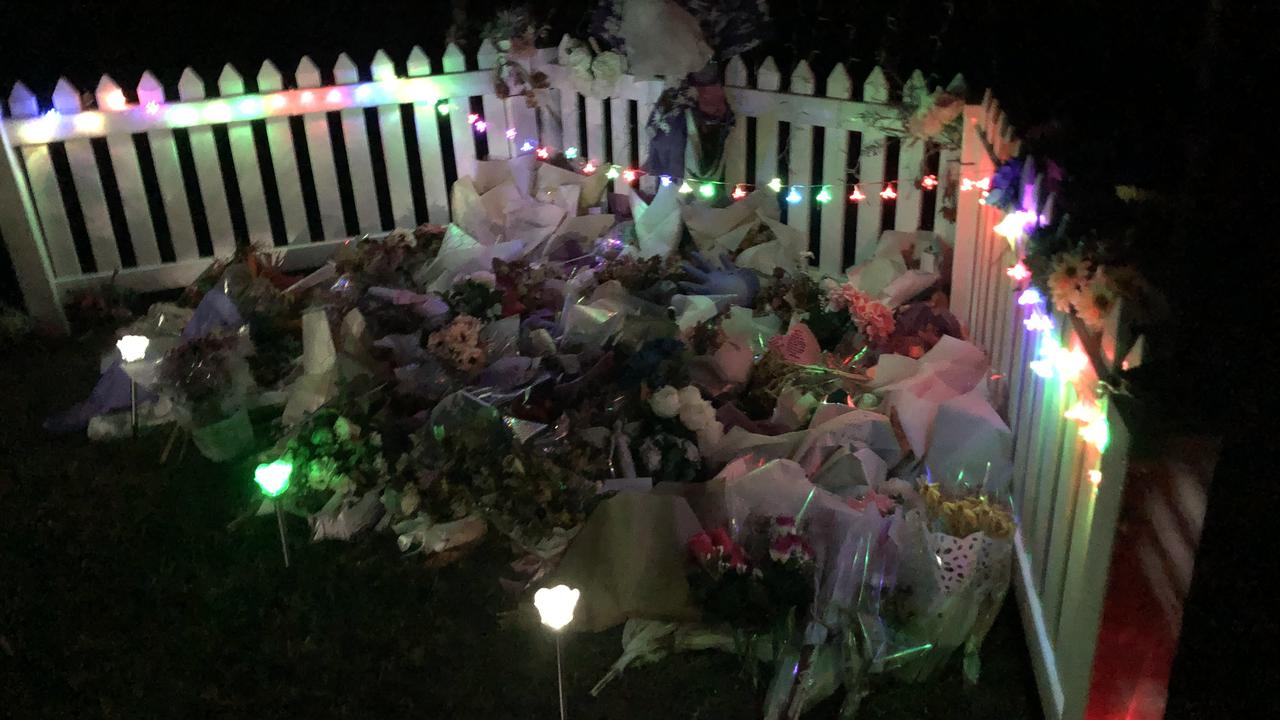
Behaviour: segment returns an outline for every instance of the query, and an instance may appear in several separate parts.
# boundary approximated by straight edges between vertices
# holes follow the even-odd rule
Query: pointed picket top
[[[461,50],[456,43],[450,42],[446,48],[442,60],[443,70],[448,73],[465,71],[465,57]]]
[[[245,85],[242,75],[229,63],[224,65],[217,82],[220,95],[224,97],[243,94],[245,91]]]
[[[477,51],[477,65],[479,69],[489,69],[497,66],[498,52],[496,48],[489,38],[485,38],[480,45]],[[562,40],[561,47],[571,38],[566,34]]]
[[[310,57],[304,55],[300,60],[295,73],[295,78],[297,83],[300,88],[313,88],[322,86],[322,79],[320,71],[318,67]]]
[[[36,117],[39,113],[39,105],[36,97],[24,83],[19,81],[14,84],[8,99],[10,115],[15,118]]]
[[[757,71],[757,89],[775,91],[780,88],[780,73],[776,62],[772,56],[768,56],[761,64]]]
[[[374,81],[382,81],[395,80],[397,76],[394,62],[385,50],[380,49],[375,52],[371,65],[371,76]]]
[[[408,56],[406,63],[407,74],[412,77],[431,75],[433,70],[430,58],[420,46],[415,45],[411,50]]]
[[[993,98],[991,90],[988,86],[984,91],[981,103],[982,112],[985,114],[989,109]]]
[[[902,91],[903,100],[921,101],[929,94],[928,88],[923,74],[919,69],[915,69],[910,75],[904,85]]]
[[[741,56],[735,55],[728,63],[725,72],[725,84],[729,86],[744,87],[748,86],[748,75],[747,68]]]
[[[63,76],[56,84],[52,97],[53,108],[63,114],[79,113],[82,108],[82,103],[79,91]]]
[[[204,81],[200,77],[191,67],[187,67],[183,72],[179,80],[178,87],[180,99],[185,101],[190,100],[200,100],[204,99],[206,94]]]
[[[114,109],[113,104],[118,103],[123,96],[123,92],[120,86],[108,75],[104,74],[101,78],[95,90],[95,101],[98,109]]]
[[[165,99],[165,92],[163,86],[151,71],[147,70],[142,75],[136,89],[139,103],[145,106],[149,103],[153,102],[158,103],[164,103]]]
[[[849,74],[843,63],[837,63],[832,70],[827,79],[826,86],[826,95],[833,98],[848,99],[852,97],[852,82]]]
[[[357,67],[353,60],[347,53],[344,52],[339,55],[334,67],[334,74],[335,84],[353,84],[359,82],[359,72]]]
[[[963,75],[958,72],[946,87],[946,92],[955,95],[964,96],[967,90],[967,84]]]
[[[863,85],[863,100],[872,103],[886,103],[889,98],[889,91],[888,84],[884,72],[881,67],[877,65],[872,69]]]
[[[816,83],[814,74],[809,64],[802,58],[798,63],[793,71],[791,78],[789,91],[793,94],[810,95],[814,93]]]
[[[264,61],[256,77],[257,87],[259,92],[264,92],[277,91],[283,89],[283,77],[281,72],[273,62],[269,59]]]

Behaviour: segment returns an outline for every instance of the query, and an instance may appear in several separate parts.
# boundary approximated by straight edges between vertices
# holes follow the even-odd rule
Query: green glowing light
[[[620,173],[617,166],[611,166],[606,173],[606,177],[611,180],[617,179],[620,175]]]
[[[713,183],[705,183],[700,187],[699,192],[704,198],[712,198],[715,194],[715,188]]]
[[[776,193],[781,191],[782,186],[782,182],[780,178],[774,177],[766,186],[771,190]]]
[[[285,492],[289,486],[291,475],[293,471],[293,464],[284,458],[268,463],[259,464],[254,470],[254,480],[258,484],[263,495],[274,498],[279,496]]]
[[[565,158],[571,160],[577,158],[579,152],[576,147],[569,147],[564,150],[564,154]]]
[[[436,106],[437,111],[439,115],[444,116],[448,115],[451,111],[451,107],[450,103],[446,100],[441,100]]]
[[[828,188],[825,185],[815,197],[815,200],[820,203],[824,204],[830,201],[833,198]]]

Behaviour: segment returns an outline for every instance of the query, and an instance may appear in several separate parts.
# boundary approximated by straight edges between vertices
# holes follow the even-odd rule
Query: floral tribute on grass
[[[807,240],[778,220],[781,199],[772,191],[756,191],[728,208],[709,207],[670,184],[651,195],[620,198],[552,161],[537,163],[526,192],[515,183],[527,161],[487,161],[480,177],[460,179],[454,188],[455,224],[402,230],[345,244],[325,266],[304,276],[287,275],[268,251],[248,249],[214,265],[176,304],[160,304],[121,332],[150,338],[154,378],[142,373],[148,417],[190,425],[205,455],[275,469],[257,478],[271,496],[254,504],[306,519],[312,541],[387,542],[434,565],[454,561],[487,535],[510,543],[514,563],[502,585],[519,594],[562,582],[581,591],[572,629],[590,631],[626,623],[624,654],[611,678],[633,659],[700,647],[739,653],[746,671],[759,679],[774,716],[797,715],[843,684],[853,703],[872,674],[908,671],[890,648],[915,647],[914,680],[930,675],[963,646],[974,656],[985,629],[972,603],[995,602],[1004,588],[998,579],[981,587],[937,577],[938,562],[957,553],[978,563],[1001,563],[1011,525],[991,519],[1011,472],[1004,423],[979,408],[986,361],[946,309],[944,280],[919,269],[936,244],[925,233],[886,233],[873,272],[861,266],[840,279],[814,277],[806,266]],[[905,481],[927,470],[944,479],[945,502]],[[957,484],[964,474],[986,477],[980,488]],[[249,431],[228,441],[230,418]]]

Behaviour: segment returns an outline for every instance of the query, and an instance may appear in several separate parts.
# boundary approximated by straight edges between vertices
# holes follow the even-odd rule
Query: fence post
[[[966,105],[963,114],[963,130],[960,157],[960,170],[957,174],[957,210],[956,215],[950,308],[955,317],[960,320],[968,331],[973,330],[970,309],[973,291],[973,282],[976,275],[975,260],[978,253],[979,193],[974,191],[964,192],[962,183],[965,179],[977,180],[976,171],[984,151],[979,134],[981,129],[978,122],[983,107],[975,105]]]
[[[4,160],[0,165],[0,233],[4,236],[28,313],[34,318],[51,324],[65,334],[69,327],[56,286],[52,265],[46,249],[39,222],[16,151],[11,144],[4,122],[0,118],[0,144],[3,148]]]

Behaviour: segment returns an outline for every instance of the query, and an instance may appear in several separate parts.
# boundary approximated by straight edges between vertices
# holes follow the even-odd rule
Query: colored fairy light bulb
[[[879,194],[882,199],[889,200],[895,199],[898,195],[891,182],[885,186],[885,187]]]
[[[271,109],[276,110],[284,108],[288,102],[287,97],[283,95],[274,95],[268,100],[268,105]]]
[[[766,186],[771,190],[776,193],[780,192],[782,188],[782,182],[780,178],[774,177]]]
[[[293,465],[289,460],[282,458],[269,463],[265,463],[257,465],[254,472],[254,479],[264,496],[272,498],[278,497],[288,489],[293,469]]]
[[[678,193],[683,194],[688,194],[693,192],[693,189],[687,181],[683,181],[678,189]]]
[[[1006,269],[1006,275],[1016,282],[1022,282],[1031,276],[1031,273],[1021,259],[1016,264]]]
[[[487,131],[488,125],[486,121],[482,120],[478,120],[473,126],[476,131],[482,133]]]
[[[332,89],[326,95],[325,100],[329,103],[334,104],[342,102],[342,92],[336,89]]]
[[[159,114],[161,107],[159,103],[155,101],[148,101],[144,107],[144,112],[149,116],[155,116]]]
[[[673,180],[671,176],[667,175],[660,175],[660,183],[662,187],[667,187],[673,184]]]
[[[549,148],[545,147],[538,147],[535,153],[538,158],[544,160],[548,160],[551,156],[551,152]]]
[[[1104,452],[1108,446],[1110,437],[1109,430],[1109,425],[1104,417],[1099,416],[1081,428],[1080,433],[1081,438],[1086,442],[1092,445],[1100,452]]]
[[[1037,288],[1033,287],[1028,287],[1020,293],[1017,299],[1017,303],[1021,306],[1038,305],[1043,301],[1043,297]]]
[[[628,183],[634,183],[637,178],[637,172],[633,169],[626,169],[622,174],[624,181]]]
[[[799,203],[803,199],[798,187],[792,186],[789,192],[785,198],[786,202],[793,205]]]
[[[212,122],[226,122],[230,120],[231,114],[230,108],[223,102],[215,102],[210,104],[205,108],[204,115],[206,119]]]
[[[606,177],[610,180],[616,180],[620,176],[620,172],[617,166],[610,166],[606,173]]]
[[[195,108],[188,106],[180,106],[170,109],[166,114],[166,119],[171,125],[182,126],[188,126],[196,124],[199,120],[199,115]]]
[[[536,144],[533,140],[527,139],[522,144],[519,149],[523,152],[532,152],[536,148]]]
[[[1090,469],[1088,472],[1088,478],[1090,483],[1096,487],[1102,482],[1102,474],[1100,470],[1094,469]]]
[[[732,199],[736,200],[740,200],[746,197],[748,193],[743,184],[737,184],[731,194]]]
[[[311,105],[314,101],[314,93],[311,91],[304,91],[300,96],[300,100],[301,104],[306,105]]]
[[[585,174],[590,175],[595,173],[597,169],[596,165],[592,161],[588,160],[582,167],[582,172]]]
[[[436,109],[439,115],[444,116],[448,115],[451,111],[451,103],[447,100],[442,100],[436,103]]]
[[[510,128],[505,131],[505,137],[509,140],[513,140],[517,137],[517,132],[515,128]]]
[[[815,196],[815,200],[820,203],[825,204],[829,202],[832,197],[828,187],[823,186],[817,195]]]
[[[367,85],[360,85],[355,89],[354,94],[355,99],[361,101],[367,100],[372,96],[373,90],[371,86]]]
[[[921,187],[926,190],[934,190],[939,185],[937,175],[930,174],[925,176],[921,180]]]
[[[554,587],[539,589],[534,596],[534,603],[543,624],[555,631],[561,630],[572,621],[575,608],[580,596],[580,591],[565,585],[559,585]]]
[[[119,111],[125,109],[127,105],[127,101],[123,93],[120,89],[116,89],[109,92],[104,99],[103,106],[107,109],[113,111]]]
[[[136,335],[125,335],[120,338],[116,344],[118,350],[124,362],[135,362],[143,358],[149,345],[149,340],[146,336]]]
[[[76,130],[82,132],[97,132],[102,130],[105,125],[105,116],[101,113],[89,111],[82,112],[74,116],[73,124]]]
[[[861,201],[865,199],[865,194],[863,193],[858,185],[855,185],[849,197],[850,202],[856,203]]]
[[[238,112],[244,115],[254,115],[260,112],[261,108],[260,102],[255,98],[247,98],[240,101],[237,107]]]
[[[1037,220],[1036,214],[1032,212],[1019,210],[1006,214],[993,229],[996,234],[1012,242],[1026,235],[1029,228],[1033,227]]]
[[[1054,326],[1052,318],[1039,310],[1034,310],[1030,316],[1024,320],[1024,325],[1029,331],[1044,332],[1051,331]]]
[[[564,149],[564,154],[565,158],[570,160],[578,158],[579,151],[577,147],[571,146]]]
[[[478,122],[480,118],[479,114],[475,113],[468,113],[467,118],[469,125],[473,125]]]
[[[715,187],[714,183],[708,182],[702,185],[699,189],[699,192],[702,197],[709,199],[714,197],[715,193]]]
[[[983,178],[979,180],[975,183],[976,187],[977,187],[985,191],[989,191],[991,186],[991,179],[989,176]]]

